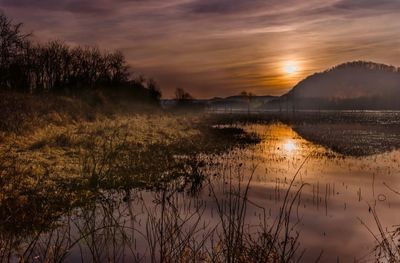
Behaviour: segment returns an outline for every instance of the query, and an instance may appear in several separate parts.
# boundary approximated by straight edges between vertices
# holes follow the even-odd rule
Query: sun
[[[286,61],[284,64],[283,68],[284,72],[290,75],[294,74],[298,72],[298,63],[296,61],[292,61],[292,60],[290,61]]]
[[[290,139],[286,141],[283,146],[284,150],[290,153],[294,152],[295,150],[296,152],[297,147],[296,143],[292,140]]]

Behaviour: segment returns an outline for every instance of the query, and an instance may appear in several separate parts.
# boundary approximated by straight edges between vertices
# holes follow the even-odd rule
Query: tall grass
[[[112,119],[58,126],[50,126],[43,129],[37,129],[34,133],[21,135],[16,142],[14,135],[7,134],[1,146],[0,171],[0,207],[1,219],[0,256],[3,261],[25,261],[61,262],[77,249],[82,250],[81,257],[93,261],[120,261],[126,253],[133,259],[138,260],[149,254],[153,260],[171,261],[177,258],[208,260],[213,253],[205,249],[204,244],[213,232],[200,225],[203,221],[202,212],[205,208],[201,202],[192,205],[197,208],[188,214],[172,201],[187,191],[192,199],[200,189],[205,177],[200,168],[207,163],[197,157],[201,154],[216,154],[232,147],[253,143],[259,140],[253,135],[248,135],[242,129],[214,128],[192,117],[160,116],[143,115],[131,117],[120,117]],[[122,222],[127,211],[131,214],[132,225],[137,225],[136,215],[132,215],[129,193],[135,189],[150,189],[155,192],[154,201],[157,209],[153,210],[143,201],[141,205],[146,211],[146,235],[141,230]],[[128,231],[140,236],[146,236],[148,247],[144,254],[134,249],[135,238]],[[108,196],[112,192],[126,193],[125,201],[119,203],[118,198]],[[158,204],[161,204],[162,217],[158,217]],[[127,203],[130,209],[120,211]]]
[[[374,249],[373,253],[375,254],[376,262],[386,262],[393,263],[400,262],[400,225],[393,226],[389,229],[382,224],[375,206],[369,205],[369,210],[372,214],[376,225],[377,230],[376,234],[363,220],[359,219],[361,223],[374,238],[377,244]],[[387,188],[396,194],[400,196],[400,193],[388,186],[384,183]]]
[[[233,173],[231,168],[227,177],[222,176],[218,178],[225,178],[221,185],[208,179],[208,186],[211,192],[210,202],[216,205],[217,223],[210,222],[205,214],[207,203],[200,198],[180,191],[180,181],[166,182],[151,194],[140,190],[106,191],[100,190],[93,194],[90,202],[86,202],[78,208],[67,211],[57,223],[29,234],[28,237],[12,235],[2,236],[2,262],[13,261],[16,256],[23,262],[39,261],[44,262],[60,262],[67,259],[73,254],[75,259],[78,255],[82,261],[103,262],[122,262],[126,261],[163,262],[295,262],[301,259],[302,253],[298,240],[299,234],[296,229],[296,222],[292,222],[291,213],[301,190],[302,186],[292,194],[294,178],[287,190],[285,199],[277,217],[271,221],[262,208],[250,200],[251,182],[256,167],[253,168],[250,178],[244,182],[243,169],[240,165]],[[249,223],[248,206],[254,206],[262,211],[262,216],[256,226]],[[217,192],[217,188],[223,189],[222,195]]]

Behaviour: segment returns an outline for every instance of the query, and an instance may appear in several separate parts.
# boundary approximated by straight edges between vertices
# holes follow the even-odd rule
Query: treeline
[[[143,97],[155,102],[160,100],[161,94],[155,82],[142,77],[132,78],[126,61],[122,53],[118,51],[112,52],[102,52],[96,47],[71,47],[59,41],[54,41],[44,44],[33,43],[29,35],[21,33],[21,24],[15,24],[3,14],[0,14],[0,89],[16,91],[27,93],[44,93],[69,94],[76,95],[86,91],[103,90],[107,94],[119,94]]]
[[[382,64],[369,61],[363,61],[359,60],[361,61],[355,61],[343,63],[335,66],[325,71],[325,72],[329,72],[341,69],[358,68],[358,69],[362,68],[366,69],[373,70],[388,72],[400,72],[400,68],[390,65]]]

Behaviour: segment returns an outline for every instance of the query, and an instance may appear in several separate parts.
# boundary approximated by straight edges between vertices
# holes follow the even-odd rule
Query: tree
[[[147,83],[147,88],[149,92],[149,97],[151,101],[151,102],[159,104],[162,94],[155,80],[151,79],[149,79]]]
[[[242,91],[239,95],[243,97],[247,97],[248,95],[249,94],[245,91]]]
[[[18,68],[18,63],[22,61],[22,58],[27,39],[29,35],[23,34],[21,31],[22,24],[13,24],[11,20],[7,18],[4,14],[0,13],[0,87],[9,89],[13,87],[12,80],[16,80],[10,78],[14,70],[22,70]]]
[[[179,103],[186,102],[192,100],[194,100],[193,99],[192,95],[187,92],[183,89],[181,88],[177,88],[175,91],[175,100]]]
[[[138,98],[155,103],[160,103],[161,93],[155,81],[151,79],[147,81],[143,76],[135,80],[130,74],[128,65],[124,56],[121,51],[107,52],[101,51],[97,46],[72,47],[60,41],[53,41],[43,44],[37,44],[30,40],[28,35],[21,33],[21,24],[13,24],[5,15],[0,13],[0,89],[5,89],[33,93],[50,93],[79,95],[80,93],[102,89],[102,92],[119,99],[126,98],[134,99]],[[186,93],[185,98],[192,97]]]
[[[252,97],[256,96],[254,94],[250,92],[242,91],[240,94],[247,104],[247,110],[249,115],[250,113],[250,105],[252,98]]]

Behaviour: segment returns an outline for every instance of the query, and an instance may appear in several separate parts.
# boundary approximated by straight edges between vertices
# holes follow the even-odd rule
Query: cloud
[[[38,9],[42,9],[50,11],[64,11],[74,13],[102,14],[114,11],[114,7],[109,1],[101,0],[96,1],[90,0],[61,0],[57,1],[51,0],[39,0],[41,1],[33,0],[1,0],[0,4],[4,6],[9,7],[29,9],[37,10]]]
[[[378,0],[380,1],[374,0],[341,0],[336,3],[333,6],[336,8],[350,11],[371,10],[379,11],[384,10],[392,12],[396,12],[396,8],[398,11],[400,8],[400,2],[395,0]]]
[[[73,44],[94,44],[104,49],[119,49],[123,51],[135,72],[141,73],[157,78],[166,96],[171,95],[176,87],[186,88],[197,97],[220,96],[237,93],[245,89],[261,94],[279,94],[289,89],[305,76],[315,71],[320,71],[341,62],[360,59],[376,60],[400,66],[400,40],[392,36],[400,35],[400,21],[398,17],[400,2],[396,0],[196,0],[15,0],[0,0],[0,8],[15,21],[24,22],[28,31],[33,31],[36,39],[43,41],[54,39],[60,39]],[[281,63],[286,60],[296,60],[302,63],[301,70],[296,78],[289,78],[281,73]]]
[[[264,0],[209,0],[205,1],[201,0],[196,0],[185,4],[181,6],[187,9],[187,11],[195,13],[201,13],[205,14],[207,13],[222,14],[244,12],[256,9],[256,8],[265,7],[268,1]]]

